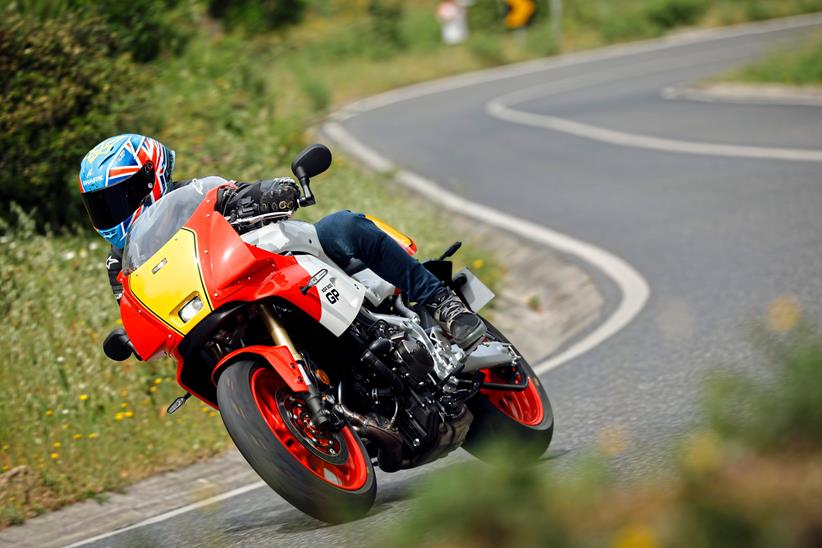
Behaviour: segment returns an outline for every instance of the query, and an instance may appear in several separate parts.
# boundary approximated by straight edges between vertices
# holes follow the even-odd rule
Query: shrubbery
[[[649,3],[646,12],[647,18],[654,24],[662,29],[668,29],[683,25],[689,25],[694,23],[705,13],[709,6],[709,0],[657,0]]]
[[[120,132],[138,114],[127,101],[134,91],[148,86],[140,71],[125,57],[120,55],[117,39],[100,19],[68,14],[59,19],[40,20],[8,10],[0,20],[0,115],[0,215],[8,219],[10,203],[16,202],[25,209],[38,208],[42,222],[60,226],[81,219],[84,215],[76,189],[80,158],[104,136]]]
[[[191,0],[133,0],[126,2],[115,0],[28,0],[24,2],[0,0],[0,9],[37,18],[42,21],[58,20],[68,25],[76,25],[78,21],[97,20],[107,27],[104,38],[108,47],[117,53],[130,53],[134,60],[140,62],[151,61],[165,51],[179,51],[192,33],[191,18],[197,4]]]
[[[378,51],[382,49],[402,49],[406,44],[406,40],[402,32],[402,23],[404,12],[402,0],[370,0],[368,4],[367,11],[370,17],[372,26],[371,32],[376,43],[376,48]]]
[[[208,14],[219,19],[229,28],[239,27],[251,32],[257,32],[275,29],[297,23],[302,19],[306,6],[305,0],[208,0]]]

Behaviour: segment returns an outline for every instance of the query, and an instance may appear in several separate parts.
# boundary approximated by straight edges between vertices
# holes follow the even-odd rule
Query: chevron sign
[[[505,24],[508,29],[516,29],[521,28],[529,24],[536,11],[536,2],[533,0],[504,0],[504,3],[507,5],[508,9],[505,19]]]

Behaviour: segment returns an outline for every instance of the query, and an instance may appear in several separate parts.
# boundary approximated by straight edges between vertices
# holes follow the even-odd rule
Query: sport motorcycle
[[[186,392],[167,408],[171,415],[192,395],[219,411],[227,431],[246,460],[269,486],[302,512],[331,523],[359,518],[369,511],[376,494],[375,465],[387,472],[417,467],[441,458],[460,447],[482,459],[493,460],[500,454],[486,450],[490,442],[513,439],[518,455],[537,461],[550,444],[554,424],[551,406],[541,381],[513,344],[486,319],[487,334],[470,349],[459,348],[422,305],[411,305],[399,290],[357,261],[338,266],[323,251],[313,224],[291,219],[293,211],[269,212],[242,218],[227,218],[214,209],[220,189],[232,183],[217,176],[193,181],[161,198],[134,221],[124,247],[120,312],[123,326],[107,336],[102,348],[111,359],[172,357],[177,363],[177,382]],[[450,257],[460,248],[457,241],[437,259],[422,263],[476,312],[493,299],[493,293],[466,268],[454,274]],[[300,207],[316,204],[309,180],[331,167],[331,153],[324,145],[310,145],[295,158],[291,168],[301,187]],[[413,239],[373,216],[371,220],[412,255],[417,251]]]

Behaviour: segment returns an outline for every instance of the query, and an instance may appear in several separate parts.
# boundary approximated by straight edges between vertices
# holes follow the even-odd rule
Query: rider
[[[171,182],[176,153],[152,138],[126,133],[104,140],[86,154],[82,161],[79,175],[82,197],[92,223],[99,234],[111,244],[111,250],[106,262],[110,282],[118,303],[122,294],[122,285],[116,280],[121,268],[122,251],[129,227],[141,213],[164,195],[191,181]],[[388,282],[402,290],[409,300],[424,304],[447,333],[463,348],[469,348],[485,334],[485,325],[453,292],[364,215],[347,211],[339,211],[321,219],[315,225],[320,243],[327,256],[340,266],[348,265],[352,260],[358,260]],[[291,178],[277,178],[249,183],[236,182],[219,192],[216,210],[230,218],[245,217],[269,212],[292,211],[297,208],[300,191]]]

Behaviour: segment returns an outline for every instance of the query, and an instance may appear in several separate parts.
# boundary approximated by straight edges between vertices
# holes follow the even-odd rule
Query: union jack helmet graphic
[[[115,247],[122,249],[129,226],[143,210],[171,190],[175,153],[159,142],[151,138],[134,134],[125,134],[109,138],[96,145],[82,160],[79,177],[83,201],[92,223],[100,235]]]

